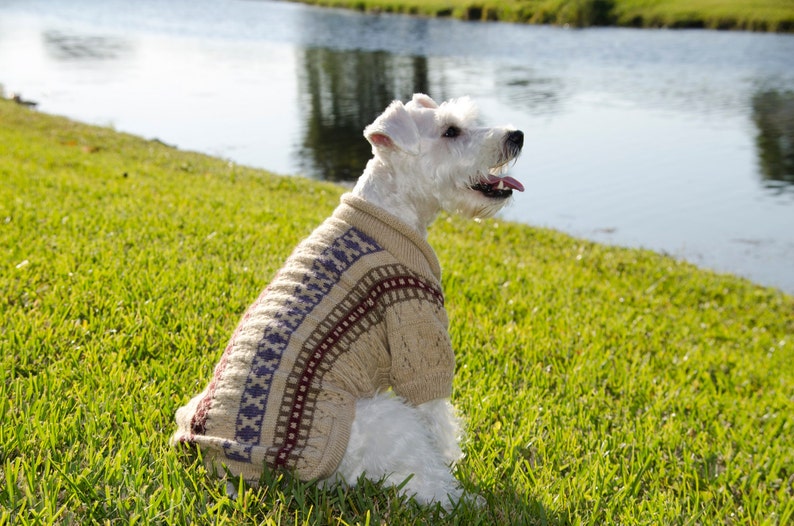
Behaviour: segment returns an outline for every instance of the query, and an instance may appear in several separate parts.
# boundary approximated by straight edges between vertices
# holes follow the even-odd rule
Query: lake
[[[262,0],[174,0],[170,1],[0,0],[0,85],[38,103],[39,110],[102,125],[273,171],[341,182],[356,179],[371,153],[361,131],[393,98],[408,99],[413,92],[426,92],[438,100],[469,94],[479,103],[484,124],[514,124],[526,133],[525,151],[511,173],[528,188],[500,217],[611,244],[654,249],[717,271],[731,272],[794,293],[794,35],[689,30],[681,31],[605,28],[577,29],[366,14]]]

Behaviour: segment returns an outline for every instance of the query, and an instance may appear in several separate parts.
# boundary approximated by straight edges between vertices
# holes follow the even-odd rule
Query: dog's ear
[[[390,149],[397,148],[412,155],[418,155],[420,136],[416,124],[403,103],[399,101],[394,101],[387,108],[374,122],[365,128],[364,133],[367,140],[376,148]]]
[[[420,108],[437,109],[438,105],[432,98],[425,94],[421,93],[414,94],[412,99],[407,105],[409,108],[413,106]]]

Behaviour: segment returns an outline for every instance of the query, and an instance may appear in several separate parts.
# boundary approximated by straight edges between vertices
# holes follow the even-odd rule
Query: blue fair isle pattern
[[[277,369],[291,336],[308,315],[354,263],[366,255],[383,250],[374,240],[355,228],[350,228],[319,254],[313,264],[282,309],[267,326],[258,344],[241,399],[240,409],[236,421],[235,441],[224,444],[226,457],[232,460],[250,462],[253,448],[258,445],[273,374]]]

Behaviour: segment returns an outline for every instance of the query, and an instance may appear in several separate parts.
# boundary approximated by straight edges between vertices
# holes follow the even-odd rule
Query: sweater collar
[[[334,212],[334,216],[343,220],[369,234],[385,244],[384,248],[390,251],[392,255],[413,269],[423,274],[428,272],[436,279],[440,281],[441,277],[441,270],[439,261],[433,249],[419,232],[390,213],[351,193],[346,193],[341,198],[341,204]]]

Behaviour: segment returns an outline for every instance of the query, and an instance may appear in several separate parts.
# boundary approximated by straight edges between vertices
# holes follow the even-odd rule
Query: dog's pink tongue
[[[489,174],[486,182],[490,185],[498,186],[500,182],[504,185],[504,187],[523,192],[525,187],[517,180],[512,177],[508,176],[500,177],[493,175]]]

